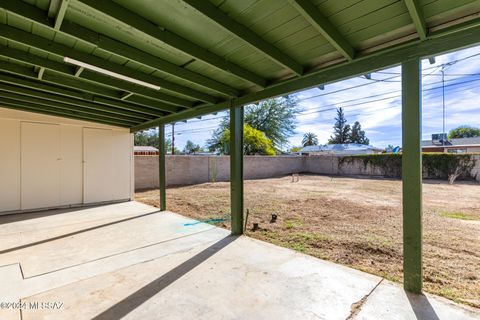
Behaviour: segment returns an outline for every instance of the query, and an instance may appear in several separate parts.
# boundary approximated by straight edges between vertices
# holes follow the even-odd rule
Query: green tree
[[[275,150],[273,147],[272,141],[266,137],[264,133],[254,128],[247,124],[244,124],[244,155],[275,155]],[[230,130],[228,128],[223,132],[220,143],[224,148],[223,152],[228,155],[229,153]]]
[[[356,143],[364,145],[369,145],[369,139],[365,136],[365,131],[361,129],[361,125],[357,120],[353,125],[351,129],[350,137],[349,139],[351,143]]]
[[[285,96],[285,97],[270,99],[263,101],[257,105],[256,104],[246,106],[244,112],[244,122],[253,128],[263,132],[267,138],[271,140],[273,147],[278,150],[284,145],[288,145],[288,138],[292,136],[295,132],[295,117],[298,112],[296,99],[292,96]],[[224,131],[229,128],[229,117],[228,113],[222,120],[218,128],[207,142],[208,149],[213,152],[224,150],[225,146],[223,144],[222,139]]]
[[[158,131],[156,130],[146,130],[148,131],[144,131],[136,132],[134,135],[134,145],[137,146],[152,146],[158,148],[159,144],[158,135]],[[172,146],[172,142],[170,138],[166,139],[165,138],[166,150],[167,148],[167,153],[171,153]],[[175,153],[177,153],[179,149],[175,148]]]
[[[449,139],[460,138],[479,137],[480,135],[480,128],[477,128],[466,125],[463,125],[449,131],[448,137]]]
[[[184,148],[184,152],[187,154],[191,154],[191,153],[195,154],[195,153],[200,151],[201,149],[201,148],[198,144],[194,144],[191,140],[187,140],[186,144]]]
[[[290,150],[291,153],[297,152],[301,150],[303,148],[302,146],[298,146],[296,147],[292,147]]]
[[[350,132],[351,130],[350,125],[348,125],[342,108],[341,107],[337,109],[337,116],[335,119],[336,121],[334,127],[334,132],[333,134],[328,141],[329,144],[340,144],[349,143],[350,141]]]
[[[318,138],[316,134],[311,132],[307,132],[309,133],[305,133],[302,140],[302,144],[304,147],[307,146],[318,145]]]

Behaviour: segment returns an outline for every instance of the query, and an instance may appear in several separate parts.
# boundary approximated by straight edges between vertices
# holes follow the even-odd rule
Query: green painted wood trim
[[[55,19],[54,27],[52,27],[56,30],[59,30],[61,26],[67,10],[70,0],[61,0],[60,3]],[[48,13],[46,12],[45,12],[46,14]]]
[[[88,54],[79,51],[69,47],[19,29],[6,25],[0,24],[0,37],[29,46],[60,57],[62,58],[66,56],[122,75],[144,81],[145,82],[160,86],[162,91],[169,91],[209,103],[217,103],[217,98],[190,88],[170,82],[161,78],[149,75],[101,58]],[[123,80],[114,79],[119,82]]]
[[[87,109],[98,110],[109,113],[113,116],[125,116],[133,119],[137,119],[136,122],[144,121],[152,118],[151,116],[140,114],[139,113],[127,110],[108,107],[87,101],[60,95],[49,93],[43,91],[33,90],[27,87],[31,81],[25,80],[17,79],[3,75],[0,74],[0,90],[25,95],[34,98],[39,98],[53,102],[58,102],[63,104],[76,106],[75,108],[81,107]],[[6,81],[16,84],[15,85],[3,83]],[[36,86],[39,88],[46,89],[45,86]],[[65,94],[66,90],[58,90]],[[78,97],[78,93],[74,95]]]
[[[458,30],[449,28],[441,32],[432,33],[427,41],[414,40],[407,43],[358,57],[354,61],[342,63],[314,71],[299,78],[282,82],[271,86],[261,91],[244,95],[234,100],[234,105],[245,105],[273,97],[284,95],[338,81],[393,66],[399,64],[407,58],[419,58],[431,56],[474,45],[480,43],[478,35],[480,31],[480,19],[461,25]],[[184,111],[147,122],[132,128],[132,132],[143,130],[156,126],[160,123],[169,123],[221,111],[229,108],[229,102],[223,102],[212,106],[200,107],[190,110]]]
[[[166,211],[166,162],[165,157],[166,153],[165,132],[165,128],[164,124],[160,124],[158,128],[159,134],[159,190],[159,205],[160,211]]]
[[[419,4],[417,0],[404,0],[406,6],[409,12],[411,18],[414,24],[420,39],[424,41],[427,37],[427,29],[425,21]]]
[[[353,59],[355,55],[355,50],[322,13],[318,9],[315,5],[310,2],[310,0],[289,0],[290,2],[308,22],[320,32],[330,43],[333,46],[339,51],[341,52],[343,56],[349,60]]]
[[[243,179],[243,121],[244,114],[242,106],[233,107],[233,105],[230,109],[230,186],[231,208],[231,231],[233,235],[239,235],[243,234],[243,215],[244,205],[243,200],[244,196]]]
[[[0,97],[13,100],[24,102],[33,103],[38,105],[42,105],[48,107],[53,107],[59,109],[66,110],[74,112],[80,112],[93,118],[98,116],[104,119],[109,119],[112,121],[120,121],[123,123],[131,125],[141,122],[141,120],[135,119],[130,117],[119,115],[115,115],[110,113],[95,109],[79,108],[77,106],[61,103],[54,101],[41,99],[10,92],[2,91],[0,89]]]
[[[168,45],[193,57],[209,64],[214,67],[229,73],[259,86],[265,87],[267,81],[259,76],[199,46],[185,39],[180,36],[152,23],[144,18],[111,1],[83,0],[78,0],[82,3],[97,11],[101,12],[146,34],[158,39]]]
[[[202,14],[235,36],[241,39],[253,47],[257,50],[262,52],[268,56],[272,60],[289,69],[298,75],[303,75],[303,66],[285,54],[273,45],[269,43],[248,28],[232,19],[214,5],[208,1],[188,0],[183,0]]]
[[[404,287],[408,292],[421,293],[422,289],[422,174],[421,133],[421,98],[421,60],[415,59],[402,63],[402,153],[403,208],[403,251]]]
[[[107,119],[98,116],[94,117],[84,114],[80,112],[74,112],[36,104],[8,99],[0,98],[0,106],[3,107],[24,111],[39,113],[43,114],[56,116],[69,118],[73,119],[100,123],[123,127],[129,127],[131,124],[120,121],[115,121],[107,118]]]

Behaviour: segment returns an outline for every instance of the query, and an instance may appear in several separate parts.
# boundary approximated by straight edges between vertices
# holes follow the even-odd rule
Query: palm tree
[[[318,145],[318,140],[317,135],[311,132],[307,132],[309,133],[305,133],[302,140],[302,144],[304,147],[307,146]]]

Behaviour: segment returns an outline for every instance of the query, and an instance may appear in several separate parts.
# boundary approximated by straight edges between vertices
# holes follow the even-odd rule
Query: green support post
[[[231,208],[231,230],[233,235],[239,235],[243,234],[243,115],[243,106],[238,107],[232,106],[230,108],[230,162]]]
[[[166,152],[165,139],[165,128],[164,124],[160,124],[159,127],[159,166],[159,189],[160,199],[159,205],[160,211],[166,211],[166,171],[165,169],[166,165],[165,156]]]
[[[421,62],[418,58],[402,63],[402,139],[403,143],[402,166],[403,194],[403,246],[404,290],[415,293],[421,293],[422,289],[422,173],[421,134],[421,107],[422,103],[421,90]]]

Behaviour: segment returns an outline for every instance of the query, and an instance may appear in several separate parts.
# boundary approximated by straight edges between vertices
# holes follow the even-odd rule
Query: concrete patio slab
[[[4,302],[21,301],[22,310],[7,308],[0,309],[0,319],[52,319],[260,319],[408,319],[420,319],[417,315],[430,315],[433,308],[438,319],[479,319],[478,311],[439,298],[419,296],[407,297],[400,286],[385,281],[378,277],[246,237],[232,237],[227,230],[194,221],[170,212],[160,212],[155,208],[134,202],[128,202],[97,207],[0,217],[0,238],[2,242],[0,258],[0,300]]]

